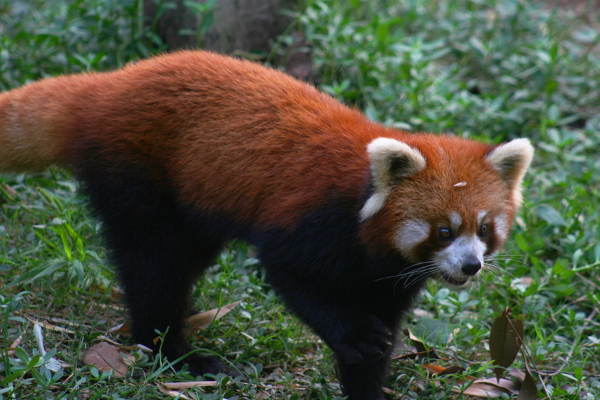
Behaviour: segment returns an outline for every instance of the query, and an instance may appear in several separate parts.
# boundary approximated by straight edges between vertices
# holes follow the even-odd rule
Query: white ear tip
[[[492,150],[492,152],[488,155],[487,159],[495,168],[500,169],[506,168],[502,161],[509,159],[519,159],[518,170],[524,173],[524,172],[529,166],[533,158],[534,153],[534,149],[529,140],[525,138],[517,138],[519,139],[514,139],[509,142],[501,144]]]
[[[512,140],[509,142],[499,145],[494,151],[500,150],[506,154],[520,154],[528,166],[533,157],[534,149],[529,139],[525,138],[518,138]]]
[[[524,138],[520,138],[500,145],[493,149],[486,159],[492,167],[498,171],[501,177],[508,185],[512,191],[513,203],[518,208],[522,202],[521,189],[521,185],[523,177],[533,158],[534,149],[529,140]]]
[[[426,160],[419,150],[410,146],[405,143],[395,139],[383,137],[379,137],[371,141],[367,147],[367,151],[372,161],[374,161],[386,159],[395,154],[403,154],[409,156],[413,164],[413,169],[412,173],[416,173],[426,167]]]
[[[402,145],[403,143],[398,141],[394,139],[384,137],[380,137],[371,141],[368,145],[367,150],[369,154],[376,153],[386,150],[391,151],[398,149],[398,145]]]
[[[515,151],[519,150],[527,159],[532,160],[534,152],[534,148],[531,143],[529,139],[525,138],[518,138],[512,140],[504,145],[509,147],[515,150]]]

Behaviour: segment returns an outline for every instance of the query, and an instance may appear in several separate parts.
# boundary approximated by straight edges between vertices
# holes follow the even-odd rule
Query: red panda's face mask
[[[526,139],[518,139],[496,147],[491,147],[454,138],[435,137],[427,141],[419,140],[419,147],[388,138],[377,138],[369,144],[368,150],[371,161],[371,177],[374,190],[360,212],[363,225],[363,240],[369,244],[370,238],[396,251],[413,264],[413,268],[405,272],[407,282],[418,276],[433,276],[452,288],[466,286],[472,277],[478,274],[485,264],[504,245],[513,218],[521,203],[521,181],[533,155],[533,148]]]

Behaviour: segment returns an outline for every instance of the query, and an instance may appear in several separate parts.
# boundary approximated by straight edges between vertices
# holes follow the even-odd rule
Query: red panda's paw
[[[175,366],[180,368],[187,364],[190,374],[195,377],[202,376],[205,374],[210,374],[217,375],[218,373],[222,373],[234,377],[242,375],[236,369],[225,365],[215,358],[196,355],[197,354],[192,354],[184,359],[179,365]]]
[[[377,318],[371,315],[367,318],[353,321],[352,327],[342,340],[340,344],[333,348],[340,362],[347,364],[356,364],[375,360],[383,357],[392,346],[394,341],[394,336],[391,330]]]

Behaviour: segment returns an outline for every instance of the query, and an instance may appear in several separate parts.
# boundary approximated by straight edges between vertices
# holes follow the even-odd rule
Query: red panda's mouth
[[[443,273],[442,272],[442,277],[449,283],[452,285],[457,286],[462,286],[466,284],[469,280],[469,278],[468,277],[464,278],[455,278],[450,276]]]

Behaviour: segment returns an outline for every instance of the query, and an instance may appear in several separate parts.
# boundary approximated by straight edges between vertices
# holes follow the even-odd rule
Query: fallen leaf
[[[45,329],[76,335],[76,332],[72,330],[58,326],[51,324],[50,323],[46,321],[42,321],[35,319],[27,317],[29,321],[39,325],[43,328]]]
[[[419,339],[409,330],[405,328],[404,334],[409,337],[412,345],[416,350],[416,351],[392,358],[395,359],[407,359],[405,358],[414,359],[418,359],[420,360],[425,358],[436,359],[440,358],[432,348],[427,348],[423,342]]]
[[[130,321],[126,321],[113,327],[109,329],[109,332],[114,333],[118,333],[124,335],[131,335],[131,325]]]
[[[423,364],[423,368],[433,373],[441,376],[451,374],[458,374],[464,371],[464,368],[457,366],[444,367],[434,364]],[[461,383],[465,382],[465,378],[468,381],[476,381],[477,378],[467,375],[463,375],[462,379],[457,379],[457,382],[461,382]]]
[[[95,366],[99,371],[104,372],[114,371],[114,377],[123,377],[127,374],[128,369],[118,348],[108,343],[103,342],[92,346],[83,354],[83,364]]]
[[[417,352],[421,353],[423,352],[427,352],[427,349],[423,342],[416,337],[411,331],[407,329],[405,332],[408,336],[411,341],[412,345],[417,349]]]
[[[484,383],[474,383],[465,389],[459,388],[455,388],[451,389],[452,392],[464,394],[472,396],[480,397],[485,398],[496,398],[500,397],[504,393],[509,393],[505,389],[495,386]]]
[[[499,381],[495,378],[490,378],[486,379],[479,379],[474,382],[476,383],[480,383],[499,387],[505,389],[509,393],[516,393],[518,390],[518,386],[513,381],[506,379],[500,379]]]
[[[178,389],[183,390],[192,388],[197,387],[209,387],[218,385],[216,381],[197,381],[193,382],[163,382],[162,385],[168,388],[173,389]]]
[[[184,394],[184,393],[169,389],[160,384],[157,384],[158,389],[164,394],[169,396],[174,397],[181,399],[192,400],[192,399]]]
[[[19,345],[21,342],[23,338],[23,334],[22,334],[8,347],[7,352],[8,355],[11,356],[15,354],[15,350]]]
[[[518,369],[514,368],[510,370],[508,374],[509,375],[513,377],[520,383],[521,383],[525,380],[525,376],[526,376],[524,372]]]
[[[462,367],[458,366],[454,365],[454,366],[447,367],[438,373],[439,376],[454,374],[458,374],[463,372],[466,370]],[[472,378],[474,377],[470,377],[468,378]]]
[[[189,317],[185,320],[185,333],[189,334],[193,331],[202,329],[209,325],[214,321],[219,319],[228,313],[242,301],[240,300],[230,304],[211,310],[193,315]]]
[[[498,380],[503,376],[504,372],[514,361],[520,349],[521,344],[524,331],[522,320],[514,320],[510,318],[511,309],[507,308],[501,315],[495,319],[492,325],[489,342],[491,357],[495,366],[494,373]]]

